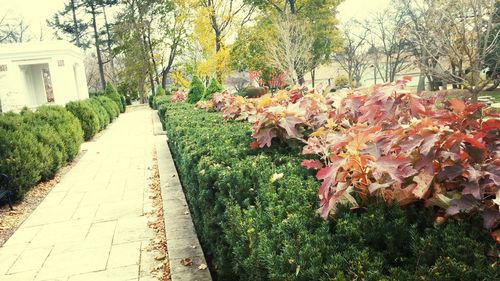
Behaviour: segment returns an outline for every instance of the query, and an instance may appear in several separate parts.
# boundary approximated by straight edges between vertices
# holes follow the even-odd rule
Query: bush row
[[[47,180],[53,178],[57,171],[66,163],[72,160],[77,154],[83,140],[89,140],[98,132],[104,128],[119,115],[120,109],[116,102],[103,95],[93,97],[86,100],[69,102],[66,107],[56,106],[41,106],[34,112],[26,109],[18,113],[6,113],[0,115],[0,173],[6,174],[10,179],[7,188],[12,191],[16,200],[22,198],[26,191],[41,180]]]
[[[194,76],[191,82],[190,87],[187,98],[187,101],[194,104],[201,100],[210,100],[215,92],[222,92],[224,88],[222,86],[215,78],[212,78],[207,88],[206,89],[202,80],[198,76]]]
[[[396,206],[389,208],[382,202],[374,201],[368,210],[358,209],[354,211],[340,204],[335,220],[323,220],[316,214],[317,202],[317,183],[313,173],[300,167],[302,158],[298,146],[275,146],[257,151],[250,149],[251,135],[250,125],[240,122],[226,121],[218,114],[195,109],[188,103],[163,104],[164,112],[162,120],[166,126],[169,142],[183,185],[196,228],[213,272],[219,280],[497,280],[500,276],[497,262],[498,248],[482,227],[480,218],[467,222],[447,221],[440,225],[434,225],[433,210],[416,204],[402,208]]]
[[[120,109],[116,103],[106,96],[98,96],[85,100],[69,102],[66,106],[66,109],[78,118],[84,133],[84,139],[87,141],[91,139],[95,134],[104,128],[119,115]]]
[[[10,177],[7,188],[13,192],[15,199],[20,199],[26,191],[40,180],[51,179],[63,164],[71,160],[77,155],[80,145],[83,141],[83,132],[78,119],[64,108],[59,106],[41,106],[34,112],[25,109],[20,113],[6,113],[0,116],[0,172]]]

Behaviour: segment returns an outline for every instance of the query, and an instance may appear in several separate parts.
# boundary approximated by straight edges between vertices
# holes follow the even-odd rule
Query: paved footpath
[[[147,227],[148,219],[144,214],[152,209],[148,186],[151,173],[154,139],[151,118],[151,111],[145,107],[122,115],[97,140],[85,143],[82,147],[86,152],[76,165],[68,172],[0,250],[0,281],[15,280],[21,281],[36,280],[62,280],[66,281],[89,280],[97,281],[108,280],[155,280],[151,277],[150,270],[154,262],[153,254],[144,250],[155,233]]]

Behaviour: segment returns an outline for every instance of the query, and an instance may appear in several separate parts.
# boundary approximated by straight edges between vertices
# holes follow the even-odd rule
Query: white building
[[[17,111],[24,107],[33,108],[45,104],[56,104],[63,105],[70,101],[89,98],[83,61],[84,55],[82,51],[72,44],[62,41],[53,42],[37,42],[0,45],[0,112]]]

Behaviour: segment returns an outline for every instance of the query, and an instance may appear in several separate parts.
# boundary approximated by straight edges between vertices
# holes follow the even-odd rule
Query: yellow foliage
[[[204,60],[198,62],[196,66],[196,70],[197,74],[201,77],[212,77],[216,73],[220,73],[224,78],[228,75],[230,71],[230,49],[223,47],[218,53],[213,52],[210,56],[206,56]]]
[[[194,36],[198,41],[202,49],[205,56],[209,57],[215,53],[215,34],[211,26],[210,19],[210,12],[209,8],[205,7],[199,7],[196,13],[196,18],[194,22]]]
[[[170,77],[174,85],[186,89],[188,88],[190,83],[189,80],[185,79],[181,71],[177,70],[171,73]]]

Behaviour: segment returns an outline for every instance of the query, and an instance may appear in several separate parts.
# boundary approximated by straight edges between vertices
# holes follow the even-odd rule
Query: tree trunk
[[[312,89],[313,88],[315,87],[315,69],[314,67],[311,71]]]
[[[168,73],[169,74],[173,65],[174,60],[176,55],[177,46],[177,42],[175,40],[171,47],[169,58],[167,66],[163,69],[162,74],[162,86],[165,90],[167,86]]]
[[[146,35],[149,52],[153,66],[154,74],[157,85],[160,85],[159,76],[157,69],[157,66],[156,61],[154,57],[154,52],[152,47],[151,38],[151,32],[150,23],[148,26],[148,32]]]
[[[110,64],[111,68],[112,76],[112,80],[113,84],[116,84],[116,70],[115,70],[113,54],[111,44],[111,38],[109,24],[107,20],[107,17],[105,8],[103,5],[103,8],[102,6],[105,23],[105,25],[107,37],[107,46]]]
[[[168,75],[170,71],[169,67],[165,68],[162,72],[162,84],[161,82],[162,88],[166,89],[167,85],[167,83]]]
[[[102,90],[105,90],[106,86],[106,83],[104,73],[103,62],[102,60],[100,46],[99,47],[100,42],[99,37],[97,30],[96,17],[96,13],[95,6],[91,4],[92,23],[94,31],[94,34],[96,49],[97,56],[100,75]]]
[[[217,53],[221,51],[222,47],[222,40],[220,31],[216,30],[215,29],[216,53]],[[218,81],[218,82],[222,84],[223,83],[222,79],[223,74],[223,70],[221,68],[221,63],[218,61],[216,64],[216,78]]]
[[[141,104],[144,104],[145,102],[145,98],[144,83],[145,77],[142,77],[142,79],[140,79],[138,85],[138,89],[140,101]]]
[[[297,75],[299,77],[297,77],[298,79],[298,83],[299,85],[303,85],[305,83],[304,74],[301,73]]]
[[[71,6],[72,12],[73,22],[75,33],[75,40],[76,46],[80,48],[81,46],[80,39],[80,35],[79,30],[78,23],[76,15],[76,11],[75,0],[71,0]]]
[[[479,91],[478,91],[474,89],[475,90],[470,90],[471,96],[471,101],[474,103],[476,103],[478,100]]]
[[[296,10],[295,3],[296,0],[288,0],[288,2],[290,6],[290,11],[292,15],[295,15],[296,14]]]

